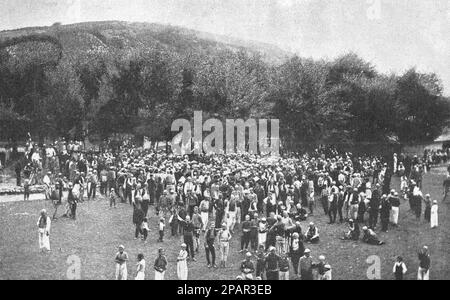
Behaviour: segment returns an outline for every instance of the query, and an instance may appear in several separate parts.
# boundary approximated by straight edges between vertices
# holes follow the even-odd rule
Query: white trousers
[[[429,271],[428,269],[425,273],[425,269],[424,269],[420,267],[418,268],[418,272],[417,279],[420,280],[429,280]]]
[[[127,268],[126,263],[124,263],[121,265],[117,263],[116,264],[116,271],[115,276],[116,280],[127,280]]]
[[[235,220],[236,224],[240,224],[241,222],[241,209],[240,207],[236,207],[236,209]]]
[[[237,223],[236,220],[236,211],[229,211],[228,213],[228,217],[226,221],[227,221],[227,226],[228,230],[233,231],[234,229],[235,224]]]
[[[49,251],[50,251],[50,239],[49,234],[48,236],[45,230],[46,229],[39,229],[39,248],[41,249],[45,249]]]
[[[135,278],[135,280],[145,280],[145,273],[143,272],[138,272]]]
[[[155,270],[155,280],[164,280],[165,272],[166,271],[160,272],[159,272]]]
[[[187,280],[188,276],[188,269],[186,260],[181,261],[177,262],[177,272],[178,280]]]
[[[431,212],[430,223],[431,228],[438,227],[438,215],[437,210],[434,210],[432,206]]]
[[[279,271],[279,280],[289,280],[289,271],[283,272],[284,271]]]
[[[390,213],[390,222],[396,225],[398,224],[399,211],[399,207],[392,207]]]
[[[209,213],[207,212],[201,212],[201,219],[203,224],[203,228],[201,229],[206,230],[206,225],[207,227],[209,217]]]
[[[267,234],[266,232],[264,233],[258,233],[258,245],[264,245],[264,247],[267,239]]]

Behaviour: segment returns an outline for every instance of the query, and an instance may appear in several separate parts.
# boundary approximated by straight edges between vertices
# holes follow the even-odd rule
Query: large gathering
[[[187,295],[197,287],[193,281],[210,280],[208,298],[213,285],[231,281],[229,288],[246,286],[267,295],[274,280],[450,280],[450,220],[447,216],[450,193],[450,44],[448,38],[449,0],[424,1],[232,0],[221,1],[191,0],[164,1],[88,0],[2,0],[0,24],[0,280],[164,280],[165,285],[182,279],[180,295]]]
[[[248,154],[175,156],[164,151],[138,149],[129,139],[115,149],[83,152],[81,142],[61,140],[46,146],[38,147],[30,139],[23,168],[19,162],[16,167],[16,182],[25,186],[24,201],[28,201],[30,184],[44,184],[46,198],[53,203],[54,211],[42,210],[37,225],[39,233],[39,248],[46,253],[50,251],[51,221],[61,218],[78,219],[77,208],[90,201],[102,201],[105,209],[114,209],[120,205],[130,206],[127,210],[134,226],[129,226],[129,233],[138,243],[161,243],[165,240],[171,241],[170,245],[180,249],[174,265],[169,267],[164,247],[158,247],[157,258],[146,266],[146,253],[128,253],[123,245],[119,245],[114,260],[116,267],[115,279],[127,280],[129,271],[137,281],[150,277],[162,281],[167,267],[175,268],[179,280],[189,280],[189,268],[195,265],[206,268],[229,268],[228,256],[239,255],[244,258],[236,271],[236,279],[245,280],[331,280],[333,268],[321,253],[310,253],[309,244],[321,244],[320,236],[328,234],[314,223],[316,216],[325,216],[329,220],[328,224],[346,224],[347,230],[343,231],[341,239],[383,247],[384,243],[378,234],[399,227],[399,214],[409,214],[436,231],[438,227],[438,205],[444,202],[450,189],[450,173],[442,179],[442,199],[432,199],[422,187],[422,178],[437,164],[447,163],[449,151],[425,151],[421,157],[394,153],[392,157],[358,156],[348,152],[340,152],[333,146],[321,146],[310,153],[298,153],[280,157],[264,157]],[[418,262],[417,279],[425,280],[429,279],[430,257],[427,244],[416,252]],[[393,278],[401,280],[407,269],[402,257],[398,256],[393,264]],[[158,240],[148,240],[149,232],[158,232]],[[198,252],[205,252],[206,261],[197,261]],[[409,210],[400,212],[399,207],[404,202],[408,203]],[[239,240],[238,248],[229,247],[232,239]],[[392,177],[397,177],[397,184],[393,184]]]

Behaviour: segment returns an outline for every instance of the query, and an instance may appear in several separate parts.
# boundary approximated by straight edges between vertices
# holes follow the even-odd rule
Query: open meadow
[[[165,240],[161,243],[157,242],[157,220],[152,206],[149,211],[149,223],[151,231],[146,245],[142,240],[134,240],[134,227],[132,223],[132,210],[129,204],[119,204],[117,209],[110,209],[106,199],[81,203],[78,208],[78,217],[76,221],[64,218],[52,222],[51,241],[52,252],[44,254],[39,252],[36,223],[40,209],[46,208],[50,214],[54,212],[50,201],[10,202],[0,203],[0,279],[67,279],[67,273],[70,268],[69,257],[74,254],[81,259],[81,279],[92,279],[109,280],[114,279],[115,264],[114,257],[118,244],[123,244],[131,258],[128,264],[129,279],[133,279],[137,254],[143,252],[147,262],[146,279],[154,279],[153,265],[159,246],[165,249],[169,264],[165,279],[176,280],[176,259],[182,239],[181,237],[170,237],[170,229],[167,225]],[[423,191],[439,201],[439,228],[433,229],[422,219],[418,222],[410,211],[407,201],[403,201],[400,209],[399,228],[390,228],[389,233],[379,233],[379,237],[387,243],[382,246],[372,246],[357,242],[339,240],[346,228],[345,224],[328,225],[328,217],[324,216],[320,204],[316,209],[317,213],[302,224],[302,229],[306,229],[308,222],[313,221],[317,224],[320,231],[320,244],[307,246],[316,260],[319,255],[325,255],[333,270],[333,279],[365,280],[369,265],[366,261],[369,256],[376,255],[381,258],[381,279],[393,279],[392,268],[396,255],[402,255],[408,268],[406,279],[415,279],[418,265],[417,250],[424,245],[429,245],[431,257],[431,266],[430,279],[450,279],[450,224],[447,215],[449,199],[447,203],[442,203],[442,181],[445,175],[445,168],[437,168],[424,175]],[[201,280],[232,280],[239,274],[239,265],[244,256],[238,252],[240,245],[240,233],[238,229],[231,242],[229,263],[227,269],[208,269],[206,265],[205,252],[202,246],[195,262],[189,262],[189,277]],[[398,178],[394,178],[392,187],[398,189]],[[60,206],[59,217],[63,210]]]

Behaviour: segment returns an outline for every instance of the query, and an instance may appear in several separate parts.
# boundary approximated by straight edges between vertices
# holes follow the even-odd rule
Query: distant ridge
[[[177,52],[218,51],[227,49],[232,50],[243,50],[253,53],[259,53],[266,62],[278,64],[294,54],[283,50],[273,45],[255,41],[242,40],[237,38],[198,31],[177,26],[153,23],[114,21],[99,21],[97,22],[87,22],[63,25],[56,23],[51,26],[31,27],[0,31],[0,42],[13,38],[30,35],[45,35],[56,37],[61,43],[66,54],[70,53],[75,55],[101,48],[104,51],[122,49],[135,49],[142,47],[158,46]]]

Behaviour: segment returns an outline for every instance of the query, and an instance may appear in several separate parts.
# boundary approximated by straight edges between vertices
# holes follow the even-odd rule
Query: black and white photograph
[[[179,281],[172,294],[206,297],[213,295],[277,295],[270,282],[279,280],[450,280],[450,123],[450,0],[4,0],[0,0],[0,280],[152,280]],[[218,289],[196,286],[193,280],[222,284]]]

